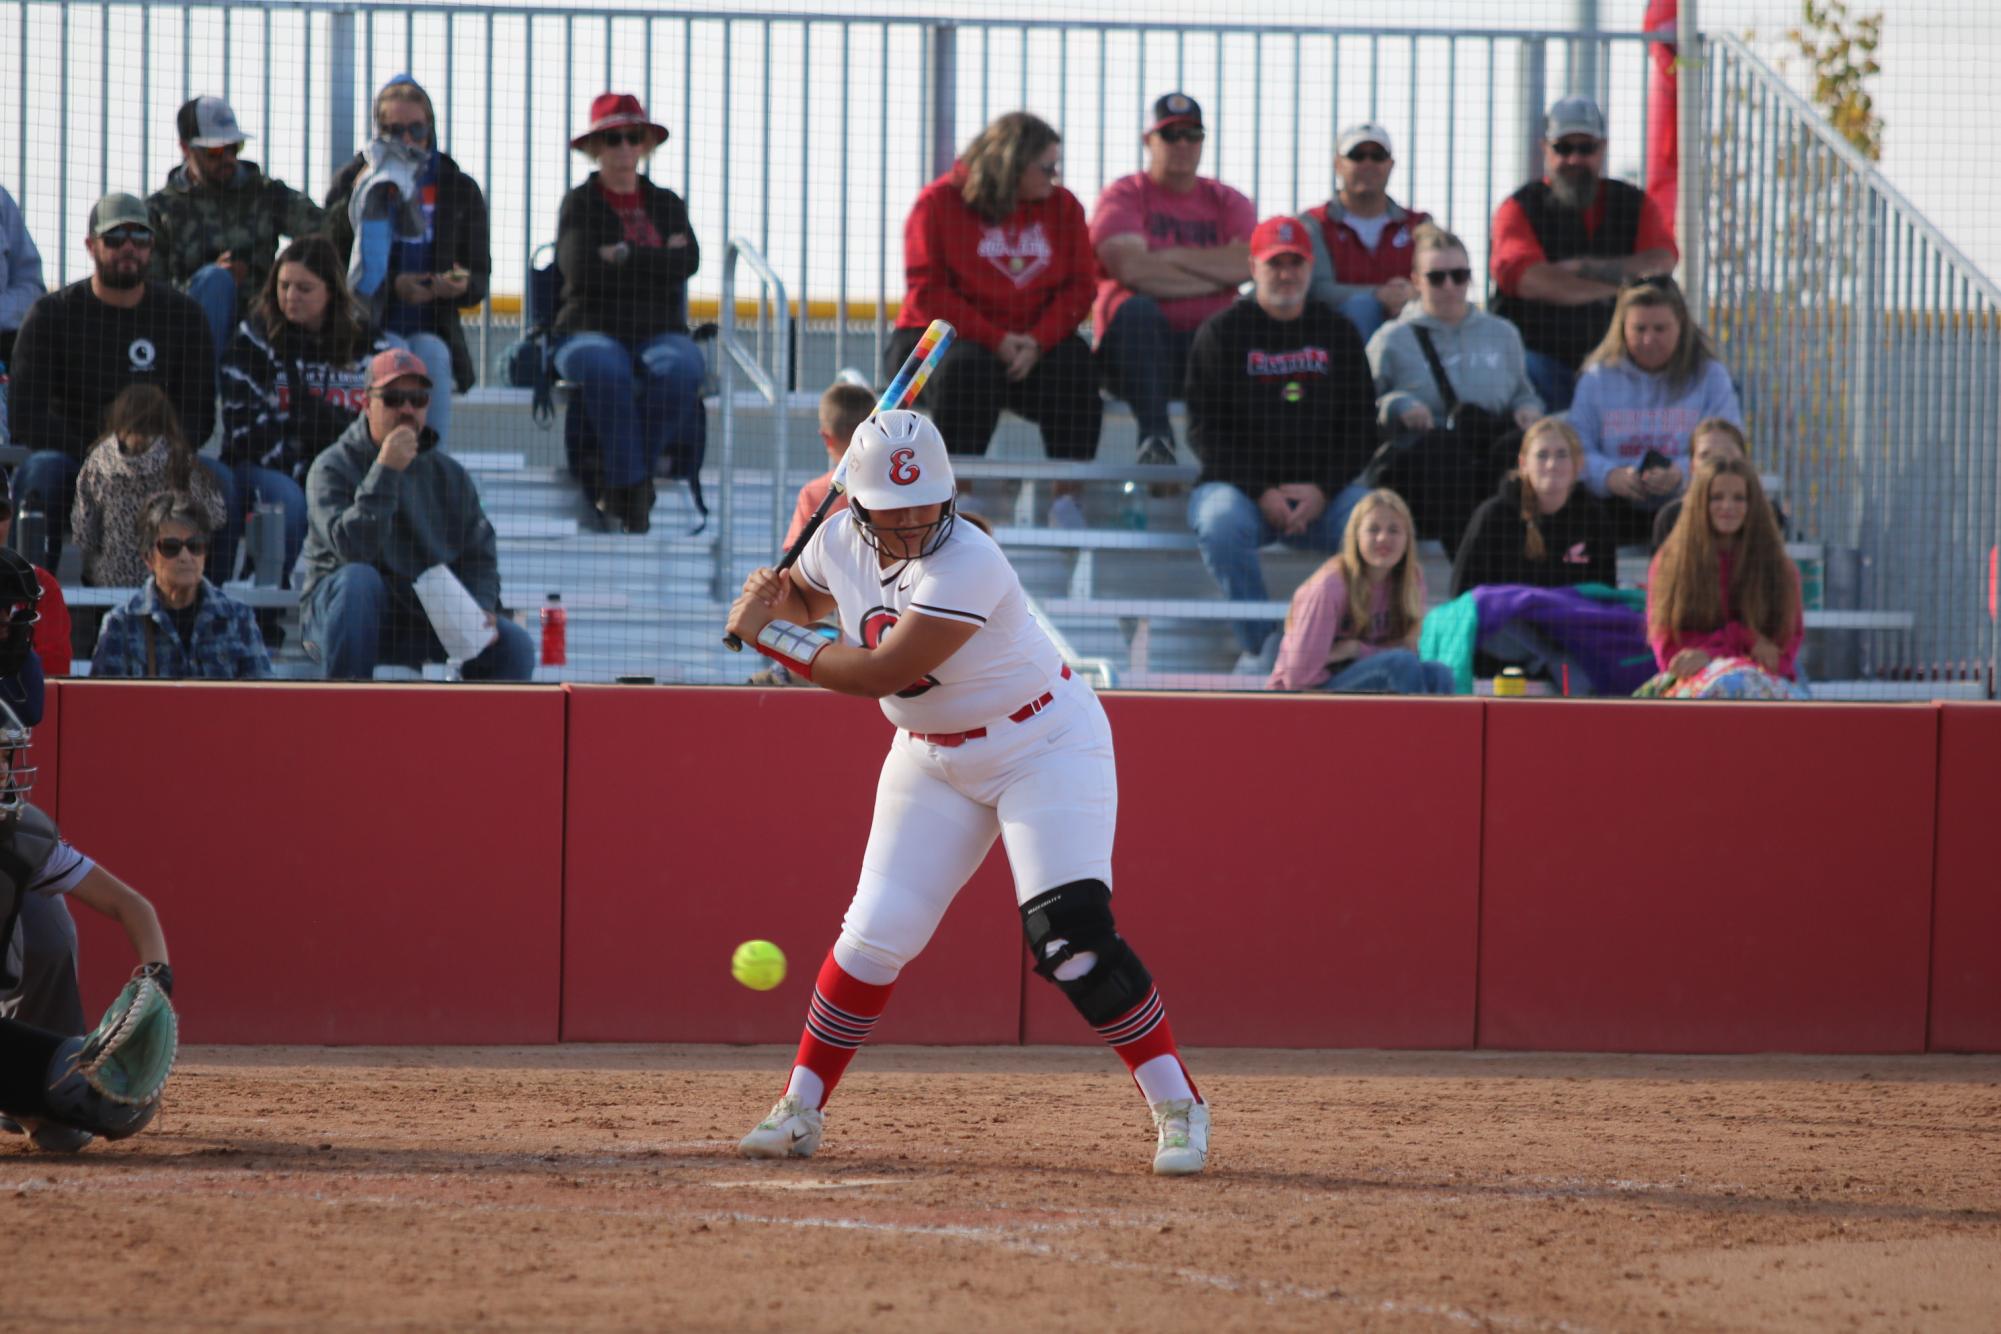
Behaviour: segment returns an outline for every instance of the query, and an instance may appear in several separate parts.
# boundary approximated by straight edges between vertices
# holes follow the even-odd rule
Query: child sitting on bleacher
[[[1725,457],[1743,462],[1749,462],[1748,438],[1740,426],[1726,418],[1712,417],[1698,423],[1691,435],[1690,448],[1691,473]],[[1683,506],[1683,499],[1678,497],[1662,507],[1655,519],[1649,554],[1658,552],[1665,544],[1679,519]],[[1782,535],[1787,531],[1789,523],[1783,504],[1768,494],[1768,499]]]
[[[1452,673],[1444,664],[1421,661],[1416,650],[1426,601],[1425,580],[1415,553],[1415,527],[1407,504],[1393,491],[1379,489],[1369,492],[1353,509],[1345,526],[1341,551],[1322,565],[1294,595],[1268,688],[1290,690],[1321,689],[1354,692],[1447,694],[1452,693]]]
[[[140,532],[140,511],[152,496],[168,490],[189,496],[215,530],[225,524],[227,507],[219,484],[205,468],[199,467],[172,403],[158,386],[142,383],[129,386],[115,398],[107,415],[106,433],[85,458],[76,485],[70,527],[83,556],[83,582],[89,586],[136,587],[149,581],[148,548]],[[229,571],[215,570],[217,583],[229,577]]]
[[[1756,471],[1740,460],[1721,459],[1698,471],[1675,529],[1651,564],[1648,583],[1648,636],[1662,673],[1638,693],[1679,698],[1795,698],[1806,694],[1798,682],[1797,656],[1805,633],[1799,572],[1789,557]]]
[[[838,468],[855,430],[872,412],[876,404],[876,395],[868,388],[842,379],[829,387],[821,396],[818,409],[819,436],[827,452],[828,471],[802,486],[781,550],[789,550],[830,489],[834,470]],[[846,496],[840,496],[829,510],[828,518],[847,506]]]

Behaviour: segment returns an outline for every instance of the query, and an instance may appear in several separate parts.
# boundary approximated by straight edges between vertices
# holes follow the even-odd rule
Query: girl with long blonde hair
[[[1590,582],[1610,585],[1616,583],[1616,553],[1599,503],[1582,487],[1583,449],[1574,429],[1561,418],[1543,417],[1532,424],[1522,438],[1516,469],[1505,477],[1497,493],[1476,510],[1459,545],[1454,565],[1452,591],[1455,597],[1481,585],[1519,585],[1561,587]]]
[[[1297,690],[1316,688],[1353,692],[1449,694],[1453,688],[1449,667],[1422,661],[1416,652],[1426,598],[1425,580],[1415,552],[1416,532],[1409,507],[1395,492],[1379,488],[1366,494],[1349,515],[1340,552],[1324,563],[1294,595],[1269,688]]]

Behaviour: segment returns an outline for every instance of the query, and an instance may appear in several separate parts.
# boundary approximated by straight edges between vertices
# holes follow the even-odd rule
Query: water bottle
[[[566,664],[566,612],[562,606],[559,592],[550,592],[540,614],[541,633],[540,661],[543,666],[562,666]]]
[[[48,533],[47,520],[42,498],[38,492],[29,492],[24,498],[17,514],[12,535],[14,549],[32,564],[40,565],[48,559],[47,542]]]
[[[1134,531],[1144,531],[1148,526],[1145,488],[1135,481],[1126,481],[1122,487],[1121,503],[1118,519],[1121,526]]]
[[[249,524],[251,536],[249,544],[255,571],[255,585],[276,588],[280,581],[284,552],[284,512],[281,503],[265,503],[260,492],[257,496]]]

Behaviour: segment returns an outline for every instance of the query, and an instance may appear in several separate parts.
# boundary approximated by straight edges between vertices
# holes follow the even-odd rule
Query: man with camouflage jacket
[[[264,175],[254,163],[239,159],[246,138],[227,102],[217,97],[196,97],[178,109],[177,126],[184,162],[170,173],[167,185],[146,200],[155,236],[151,275],[183,288],[204,310],[213,333],[218,360],[226,349],[247,302],[263,286],[281,237],[294,238],[324,229],[324,213],[308,196]]]

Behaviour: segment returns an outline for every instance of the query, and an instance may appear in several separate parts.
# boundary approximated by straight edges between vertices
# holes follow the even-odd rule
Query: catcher
[[[13,551],[0,549],[0,1026],[0,1130],[29,1134],[36,1147],[74,1153],[100,1133],[116,1139],[143,1126],[171,1065],[175,1025],[168,997],[173,983],[160,922],[147,900],[65,842],[50,817],[28,802],[36,771],[30,759],[31,733],[22,714],[39,722],[42,698],[41,668],[29,645],[41,592],[32,567]],[[76,976],[76,936],[62,897],[69,894],[120,923],[143,962],[138,977],[90,1039],[71,1037],[85,1026]]]

